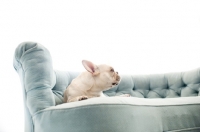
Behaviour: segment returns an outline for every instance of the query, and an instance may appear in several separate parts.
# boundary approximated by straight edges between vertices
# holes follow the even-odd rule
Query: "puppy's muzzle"
[[[115,78],[116,82],[112,83],[112,85],[118,85],[118,84],[120,80],[120,75],[119,77],[118,72],[115,73]]]

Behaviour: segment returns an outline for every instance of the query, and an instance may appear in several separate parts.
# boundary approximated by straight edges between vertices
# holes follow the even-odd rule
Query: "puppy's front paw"
[[[120,97],[131,97],[131,95],[129,94],[124,94],[120,95]]]
[[[88,97],[86,96],[80,96],[79,98],[78,96],[78,101],[80,101],[88,99]]]

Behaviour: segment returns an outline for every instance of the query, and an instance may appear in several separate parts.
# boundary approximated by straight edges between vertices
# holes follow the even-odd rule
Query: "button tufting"
[[[152,89],[149,85],[149,91],[153,90]]]
[[[184,83],[183,86],[184,87],[186,87],[188,85]]]

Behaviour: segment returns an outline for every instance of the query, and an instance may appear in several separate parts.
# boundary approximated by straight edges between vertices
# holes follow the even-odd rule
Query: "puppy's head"
[[[101,65],[96,65],[93,63],[89,61],[85,60],[83,60],[82,63],[86,70],[92,75],[95,80],[95,85],[102,90],[102,91],[107,90],[119,84],[120,79],[120,75],[119,77],[118,72],[115,71],[114,68],[108,65],[103,64]]]

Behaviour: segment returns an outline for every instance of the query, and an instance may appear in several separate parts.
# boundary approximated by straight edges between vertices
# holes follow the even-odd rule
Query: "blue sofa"
[[[63,92],[70,83],[79,73],[67,71],[58,71],[53,69],[51,57],[49,52],[43,45],[33,42],[23,42],[16,48],[13,63],[15,69],[19,75],[23,89],[25,113],[25,132],[161,132],[165,131],[176,132],[200,132],[200,68],[189,71],[183,72],[148,75],[121,75],[122,80],[119,85],[103,93],[111,97],[102,98],[94,98],[82,101],[69,103],[63,103]],[[112,97],[122,94],[129,94],[133,97]]]

